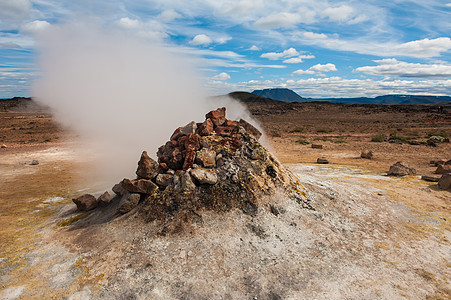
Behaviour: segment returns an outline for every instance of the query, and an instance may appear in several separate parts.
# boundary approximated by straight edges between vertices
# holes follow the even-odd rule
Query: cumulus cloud
[[[299,55],[298,57],[294,57],[284,60],[283,63],[288,63],[292,64],[297,63],[302,63],[304,59],[312,59],[316,57],[313,55]]]
[[[304,70],[300,69],[293,72],[292,74],[296,75],[311,74],[315,74],[319,76],[323,76],[323,73],[326,72],[337,71],[336,67],[335,65],[331,63],[328,63],[323,65],[321,64],[317,64],[313,66],[306,70]]]
[[[318,35],[318,33],[310,32],[305,32],[302,34],[305,38],[312,39],[326,39],[327,37],[327,35],[323,33],[319,33]]]
[[[197,34],[189,43],[189,44],[194,45],[204,45],[206,46],[212,43],[212,42],[211,38],[204,34]]]
[[[220,80],[222,81],[230,79],[232,77],[227,73],[223,72],[217,75],[212,77],[212,79],[216,80]]]
[[[135,19],[131,19],[127,17],[124,17],[117,21],[118,26],[124,29],[136,29],[140,27],[141,25],[139,21]]]
[[[298,14],[294,13],[280,12],[282,13],[273,14],[259,19],[255,22],[255,26],[266,29],[273,29],[291,27],[301,22],[301,16]]]
[[[300,55],[299,54],[299,52],[294,48],[290,48],[286,50],[285,50],[282,52],[274,52],[264,53],[259,57],[266,58],[272,60],[277,60],[283,58],[287,58]]]
[[[173,9],[169,9],[164,11],[157,17],[160,21],[165,22],[170,22],[174,20],[182,17],[182,15],[181,15],[174,10]]]
[[[410,63],[399,61],[393,58],[391,59],[376,60],[375,62],[378,63],[378,66],[366,66],[355,69],[355,72],[359,72],[371,75],[387,76],[408,77],[431,78],[446,78],[451,77],[451,64],[428,64]]]
[[[258,51],[261,49],[255,45],[251,46],[248,50],[253,51]]]
[[[21,32],[23,33],[32,35],[37,34],[50,27],[52,25],[46,21],[38,20],[37,20],[24,24],[21,28]]]
[[[425,38],[427,39],[413,41],[402,44],[395,47],[398,52],[411,56],[420,57],[433,57],[440,56],[442,52],[448,52],[451,48],[451,39],[448,37],[439,37],[441,38],[431,39]]]

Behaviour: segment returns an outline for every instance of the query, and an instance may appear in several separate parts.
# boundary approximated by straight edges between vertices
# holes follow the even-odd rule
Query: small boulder
[[[201,184],[208,184],[212,185],[216,184],[217,180],[218,180],[217,176],[213,171],[201,168],[196,168],[198,169],[191,169],[190,174]]]
[[[134,193],[125,193],[127,194],[123,195],[120,201],[119,209],[118,210],[121,214],[125,214],[129,212],[133,209],[138,206],[140,199],[140,194]]]
[[[202,123],[198,130],[199,135],[204,136],[206,136],[211,135],[214,129],[214,125],[210,118],[208,118]]]
[[[237,132],[237,127],[227,126],[219,126],[215,128],[215,131],[217,135],[225,137],[229,137],[233,134]]]
[[[206,168],[211,168],[215,167],[216,163],[216,152],[213,150],[206,148],[204,148],[197,152],[195,162],[196,160],[196,163]]]
[[[151,179],[155,178],[158,173],[159,169],[159,164],[154,160],[152,158],[148,156],[147,151],[143,151],[140,159],[138,163],[138,167],[136,173],[136,175],[140,178],[149,179]]]
[[[451,174],[445,174],[439,179],[438,184],[439,188],[444,190],[449,189],[451,188]]]
[[[440,178],[441,177],[427,176],[421,176],[421,180],[432,182],[438,182]]]
[[[86,211],[91,210],[97,207],[97,200],[93,195],[89,194],[85,194],[83,195],[78,197],[71,200],[76,204],[78,210],[82,211]]]
[[[3,145],[2,143],[1,148],[7,148],[7,147],[4,143]]]
[[[317,144],[313,144],[312,143],[311,148],[316,149],[323,149],[323,145]]]
[[[387,175],[394,176],[416,175],[416,170],[413,168],[411,168],[406,164],[400,161],[390,167],[389,172],[388,170]]]
[[[444,141],[445,139],[444,137],[440,136],[432,136],[428,139],[435,142],[440,142],[440,143]]]
[[[225,123],[226,119],[225,116],[226,112],[226,108],[224,107],[220,108],[217,108],[219,109],[211,111],[205,115],[206,119],[210,118],[214,125],[214,127],[221,126]]]
[[[106,206],[110,203],[113,198],[113,196],[107,191],[106,190],[97,200],[97,202],[99,206]]]
[[[174,190],[177,192],[190,192],[194,190],[195,190],[196,186],[193,181],[189,173],[184,171],[183,171],[178,174],[175,175],[173,179],[174,186]]]
[[[431,160],[430,163],[431,165],[436,166],[442,165],[446,163],[446,161],[442,159],[433,159],[435,160]]]
[[[436,147],[437,147],[437,145],[436,141],[434,141],[430,139],[428,140],[427,141],[427,146]]]
[[[158,186],[165,187],[169,186],[171,184],[173,177],[173,175],[169,174],[158,174],[156,178],[156,183]]]
[[[197,126],[196,122],[193,121],[182,127],[177,128],[172,135],[170,139],[172,140],[176,140],[182,136],[191,134],[195,134],[197,127]]]
[[[149,195],[153,193],[154,191],[158,189],[158,186],[154,184],[151,180],[143,179],[138,179],[134,180],[124,179],[122,182],[122,187],[127,191],[131,193],[149,194]]]
[[[183,152],[183,156],[185,157],[183,165],[183,170],[187,170],[192,167],[193,167],[194,161],[195,161],[196,153],[195,151],[190,149],[191,150],[184,150]]]
[[[329,163],[328,159],[324,157],[321,157],[317,159],[317,163],[320,164],[327,164]]]
[[[373,155],[373,152],[370,150],[365,150],[361,152],[361,156],[359,157],[366,159],[372,159]]]
[[[112,191],[116,194],[120,196],[123,196],[127,191],[123,188],[122,183],[124,181],[121,181],[121,182],[117,184],[112,187]]]
[[[439,165],[436,170],[435,173],[438,174],[446,174],[451,173],[451,165],[447,165],[443,164],[444,165]]]
[[[39,165],[39,161],[37,160],[32,160],[30,163],[30,165]]]
[[[242,119],[239,120],[239,125],[244,128],[247,132],[258,140],[262,135],[262,133],[255,127],[253,125]]]

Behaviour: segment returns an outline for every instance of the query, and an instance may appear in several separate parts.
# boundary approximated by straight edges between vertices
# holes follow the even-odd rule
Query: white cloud
[[[396,46],[395,48],[399,53],[403,53],[409,56],[420,57],[431,57],[440,56],[441,52],[448,52],[451,48],[451,39],[448,37],[439,37],[441,38],[431,39],[425,38],[427,39],[413,41]]]
[[[342,5],[338,7],[329,7],[324,10],[321,14],[322,17],[327,18],[332,21],[339,22],[343,22],[347,21],[353,16],[355,12],[354,8],[351,7],[347,5]]]
[[[118,26],[124,29],[136,29],[140,27],[141,27],[141,25],[139,21],[135,19],[131,19],[127,17],[124,17],[117,21]]]
[[[313,55],[301,55],[297,57],[294,57],[284,60],[283,63],[288,63],[292,64],[297,63],[302,63],[304,59],[312,59],[316,57]]]
[[[31,4],[29,0],[1,0],[0,3],[0,19],[11,20],[15,20],[22,19],[26,18],[29,15],[31,7]]]
[[[301,22],[301,16],[298,14],[292,13],[282,12],[280,13],[274,14],[258,19],[255,23],[256,26],[261,28],[268,29],[273,29],[291,27]]]
[[[299,52],[294,48],[290,48],[286,50],[285,50],[282,52],[275,52],[263,53],[260,57],[269,59],[271,60],[275,60],[283,58],[287,58],[300,55],[299,54]]]
[[[226,37],[219,37],[215,39],[215,42],[219,44],[224,44],[233,38],[229,36],[224,36]]]
[[[444,6],[451,7],[451,3],[448,3]]]
[[[206,46],[212,43],[212,42],[211,38],[204,34],[197,34],[189,43],[189,44],[194,45],[204,45]]]
[[[322,33],[318,34],[319,33],[309,32],[305,32],[302,34],[305,38],[312,39],[326,39],[327,37],[327,35]]]
[[[366,66],[355,69],[355,72],[359,72],[371,75],[387,76],[408,77],[435,78],[446,78],[451,77],[451,64],[428,64],[410,63],[399,61],[393,58],[391,59],[376,60],[375,62],[379,64],[378,66]]]
[[[326,72],[337,71],[336,67],[335,65],[331,63],[328,63],[323,65],[321,64],[317,64],[313,66],[306,70],[302,70],[302,69],[297,70],[292,73],[294,75],[312,74],[316,74],[318,76],[324,76],[323,72]]]
[[[251,46],[248,50],[253,51],[258,51],[261,49],[255,45]]]
[[[24,24],[21,28],[21,32],[32,35],[37,34],[50,27],[52,25],[46,21],[37,20]]]
[[[165,22],[170,22],[174,20],[182,17],[182,15],[181,15],[174,10],[173,9],[169,9],[164,11],[157,17],[160,21]]]
[[[222,81],[227,80],[231,78],[229,74],[224,72],[221,73],[217,75],[212,77],[212,79],[216,80],[220,80]]]

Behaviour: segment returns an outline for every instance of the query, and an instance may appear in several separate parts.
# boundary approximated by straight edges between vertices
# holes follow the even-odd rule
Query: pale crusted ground
[[[0,255],[0,299],[65,297],[71,295],[72,299],[106,298],[145,299],[395,299],[447,299],[449,292],[450,229],[449,224],[449,191],[442,191],[416,177],[397,179],[345,167],[294,164],[288,166],[298,175],[315,210],[304,209],[296,202],[280,197],[268,199],[268,205],[260,207],[256,218],[237,211],[219,215],[212,212],[202,212],[202,222],[195,223],[191,229],[179,235],[159,236],[157,225],[143,223],[139,217],[122,217],[110,222],[80,226],[86,220],[96,223],[98,211],[79,217],[70,201],[70,192],[64,193],[60,190],[42,197],[35,197],[2,211],[2,221],[15,217],[18,221],[9,223],[1,232],[1,239],[9,238]],[[8,190],[23,179],[39,178],[57,167],[62,177],[76,163],[68,150],[61,148],[36,153],[32,155],[43,162],[37,166],[21,165],[27,156],[9,156],[9,164],[2,163],[2,175],[15,171],[14,179],[4,183],[2,188]],[[63,189],[63,181],[54,184]],[[41,187],[52,183],[41,181]],[[276,208],[272,213],[269,204]],[[2,197],[2,205],[8,202]]]

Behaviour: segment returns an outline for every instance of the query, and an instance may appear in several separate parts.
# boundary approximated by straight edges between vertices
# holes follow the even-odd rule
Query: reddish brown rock
[[[435,160],[431,160],[430,163],[432,165],[437,166],[445,164],[447,162],[443,159],[433,159]]]
[[[125,214],[129,212],[138,206],[140,199],[140,195],[136,193],[126,193],[121,199],[119,207],[119,211],[121,214]]]
[[[159,167],[162,172],[167,172],[165,171],[169,170],[169,168],[166,163],[161,163],[160,162]]]
[[[312,143],[311,148],[316,149],[323,149],[323,146],[320,144],[313,144]]]
[[[159,164],[156,161],[149,157],[146,151],[143,151],[140,159],[138,163],[138,167],[136,173],[136,175],[140,178],[148,179],[152,179],[156,177],[158,173],[159,168]]]
[[[217,108],[219,109],[211,111],[210,112],[206,114],[206,119],[210,118],[213,123],[215,127],[220,126],[221,126],[225,123],[226,119],[225,116],[226,112],[226,108],[224,107],[220,108]]]
[[[196,122],[193,121],[182,127],[177,128],[172,135],[170,139],[172,140],[176,140],[185,135],[193,134],[196,132],[197,126]]]
[[[125,190],[131,193],[150,194],[151,194],[156,190],[159,188],[150,180],[145,179],[141,179],[133,180],[125,179],[122,181],[122,185]]]
[[[438,174],[446,174],[451,173],[451,165],[442,164],[444,165],[439,165],[436,170],[435,173]]]
[[[226,120],[225,125],[225,126],[238,127],[240,126],[239,122],[230,120]]]
[[[387,175],[399,176],[412,175],[416,175],[416,170],[412,168],[411,168],[406,164],[400,161],[390,167],[389,172],[388,170]]]
[[[219,126],[215,128],[215,131],[217,135],[229,137],[232,136],[233,133],[236,133],[237,129],[237,127],[225,126]]]
[[[85,211],[87,211],[93,209],[97,207],[97,200],[93,195],[89,194],[85,194],[76,198],[72,199],[73,201],[76,205],[78,210]]]
[[[361,152],[361,158],[370,159],[372,159],[373,155],[373,152],[370,150],[365,150]]]
[[[451,187],[451,174],[444,174],[440,179],[438,182],[438,185],[440,189],[450,189]]]
[[[127,191],[122,187],[122,180],[121,182],[113,186],[112,191],[116,194],[120,196],[124,195]]]
[[[427,176],[425,175],[420,177],[422,178],[421,179],[425,181],[434,182],[438,182],[440,179],[440,177]]]
[[[207,136],[212,134],[214,129],[214,125],[210,118],[207,119],[203,122],[205,123],[202,123],[198,130],[198,134],[199,134],[202,136]]]
[[[199,134],[190,134],[187,136],[182,136],[178,141],[181,147],[186,150],[195,150],[193,151],[200,149],[200,141],[201,139]]]
[[[317,159],[317,163],[320,164],[327,164],[329,163],[328,159],[324,157],[321,157]]]
[[[159,174],[158,176],[157,174],[156,181],[157,185],[164,187],[165,187],[171,184],[172,183],[173,175],[169,174]]]
[[[106,206],[110,203],[113,198],[112,194],[111,196],[106,190],[97,200],[97,202],[99,206]]]
[[[194,163],[196,155],[196,153],[194,150],[188,149],[183,152],[184,156],[183,170],[186,170],[192,167]]]
[[[253,125],[242,119],[240,119],[239,123],[247,132],[253,136],[258,140],[261,137],[262,133],[255,127]]]

